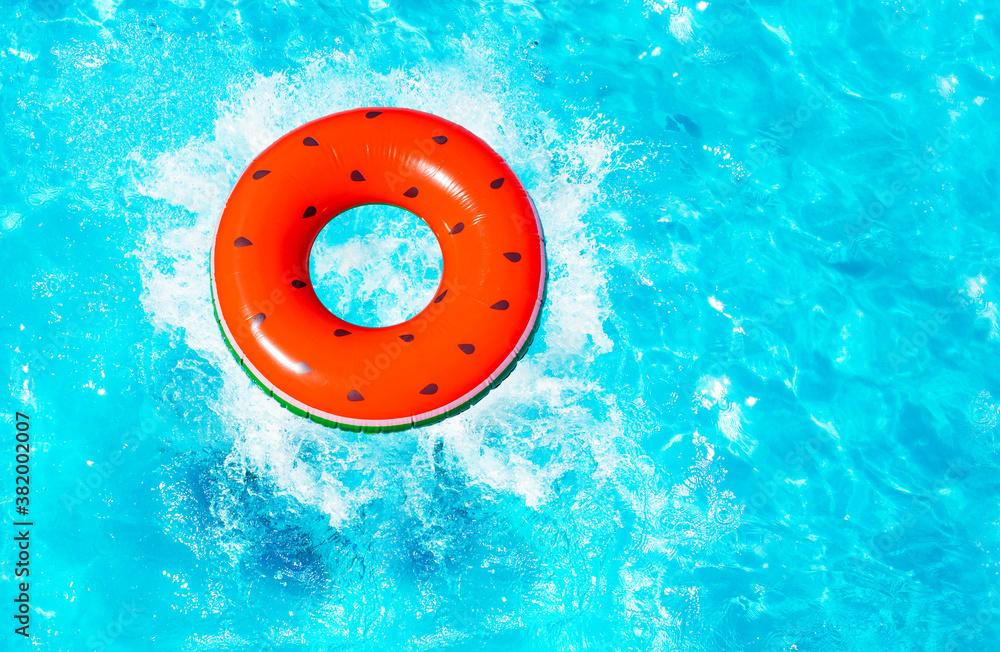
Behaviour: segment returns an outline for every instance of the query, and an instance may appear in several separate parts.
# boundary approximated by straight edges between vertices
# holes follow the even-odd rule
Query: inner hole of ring
[[[443,266],[441,249],[432,230],[421,218],[403,208],[381,204],[369,204],[348,210],[332,219],[320,232],[310,253],[309,268],[313,288],[321,302],[334,314],[355,325],[370,327],[385,327],[403,322],[413,317],[431,302],[441,281]]]

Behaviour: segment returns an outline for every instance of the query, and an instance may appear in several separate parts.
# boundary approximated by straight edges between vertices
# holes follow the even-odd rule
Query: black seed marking
[[[312,137],[306,137],[303,141],[303,145],[308,146],[317,146],[320,144]]]
[[[445,144],[448,140],[449,139],[445,136],[437,136],[433,137],[433,139],[437,144],[441,144],[441,145]]]
[[[234,241],[233,242],[233,246],[240,247],[248,247],[254,243],[241,236]]]
[[[350,175],[352,180],[358,182],[365,181],[365,178],[359,170],[353,170]]]
[[[356,390],[352,390],[348,393],[347,398],[348,400],[354,402],[363,401],[364,397]]]
[[[313,206],[309,206],[304,212],[302,218],[305,219],[317,215],[317,209]]]
[[[374,118],[382,114],[382,112],[380,111],[370,111],[366,113],[366,118],[370,118],[368,119]]]
[[[418,194],[418,190],[416,187],[412,187],[408,189],[408,190],[404,192],[404,196],[412,198],[417,196]]]
[[[503,311],[509,309],[509,302],[506,300],[502,300],[490,306],[493,309]]]
[[[414,340],[414,336],[411,334],[404,334],[399,336],[402,341],[407,342],[411,342]]]
[[[465,226],[463,222],[459,222],[450,230],[450,234],[454,235],[459,233],[464,230]]]
[[[438,303],[442,301],[447,293],[447,289],[439,295],[434,299],[434,303]]]
[[[294,288],[299,289],[305,287],[307,284],[303,281],[296,279],[291,282],[291,284]]]
[[[510,261],[515,263],[520,261],[522,257],[520,253],[514,252],[507,252],[502,255]]]
[[[475,350],[475,346],[471,344],[457,344],[464,354],[471,355]]]
[[[438,391],[438,387],[435,383],[430,383],[418,393],[425,395],[430,395],[434,394]]]
[[[505,179],[502,177],[492,181],[490,184],[491,188],[495,189],[499,189],[503,184]]]
[[[258,180],[270,174],[271,170],[258,170],[253,173],[252,177],[254,180]]]
[[[262,323],[263,323],[266,318],[266,314],[262,312],[256,314],[253,318],[250,325],[252,329],[258,327]]]
[[[336,329],[334,333],[335,337],[341,337],[345,336],[353,334],[352,333],[352,332],[345,329]]]

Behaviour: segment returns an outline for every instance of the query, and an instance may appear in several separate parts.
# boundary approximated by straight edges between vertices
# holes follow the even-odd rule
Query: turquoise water
[[[3,650],[504,650],[821,651],[1000,650],[1000,501],[996,499],[1000,402],[996,210],[1000,17],[988,2],[704,2],[571,0],[566,2],[276,1],[2,0],[0,4],[0,270],[0,363],[9,383],[2,411],[10,434],[18,409],[32,418],[32,638],[25,643],[3,615]],[[549,246],[549,297],[533,347],[505,383],[466,413],[429,428],[389,435],[360,435],[325,429],[295,417],[254,387],[228,352],[212,317],[207,265],[212,232],[231,185],[253,157],[288,129],[333,111],[372,105],[405,106],[439,114],[476,132],[508,160],[537,202]],[[380,319],[402,309],[368,272],[355,289]],[[13,527],[2,527],[1,599],[13,605]],[[13,517],[13,453],[2,455],[4,513]],[[419,253],[403,244],[383,252],[395,270]],[[330,292],[355,271],[324,261]]]

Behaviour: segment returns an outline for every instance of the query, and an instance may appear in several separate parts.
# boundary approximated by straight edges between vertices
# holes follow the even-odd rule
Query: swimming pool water
[[[9,433],[19,409],[32,420],[33,638],[25,643],[4,615],[3,649],[78,650],[881,650],[1000,650],[998,444],[997,144],[1000,17],[986,0],[833,2],[595,0],[535,1],[5,0],[0,5],[0,270],[0,362],[9,381],[3,411]],[[533,347],[511,376],[476,407],[438,425],[398,434],[362,435],[326,429],[293,416],[251,384],[228,351],[212,316],[207,266],[211,235],[230,188],[252,158],[285,131],[330,112],[375,104],[433,111],[474,131],[508,160],[536,201],[545,231],[550,269],[547,302]],[[13,528],[4,525],[0,575],[4,604],[13,598]],[[6,479],[2,499],[11,519],[15,502]],[[3,455],[4,478],[13,476],[13,454]]]

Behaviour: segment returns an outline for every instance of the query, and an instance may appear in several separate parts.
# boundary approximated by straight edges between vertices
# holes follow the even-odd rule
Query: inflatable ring
[[[250,377],[290,410],[323,424],[353,430],[379,431],[398,430],[434,422],[466,409],[507,376],[531,342],[544,298],[547,265],[540,221],[527,192],[507,164],[486,143],[462,127],[426,113],[395,108],[371,108],[338,113],[307,124],[283,136],[253,161],[235,185],[220,219],[213,244],[211,270],[215,315],[228,345]],[[311,247],[324,226],[342,212],[364,204],[390,204],[422,217],[435,234],[443,255],[442,281],[431,303],[411,320],[389,327],[371,328],[354,325],[331,313],[313,292],[308,271]]]

